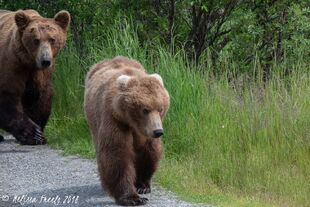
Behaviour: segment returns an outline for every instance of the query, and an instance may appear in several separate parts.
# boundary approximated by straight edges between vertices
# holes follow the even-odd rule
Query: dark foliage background
[[[100,40],[104,39],[103,31],[115,24],[115,20],[129,19],[135,25],[141,45],[150,40],[155,44],[162,44],[169,48],[172,53],[181,48],[185,50],[188,58],[196,62],[202,62],[206,65],[211,65],[216,68],[220,65],[222,58],[230,59],[240,66],[237,72],[246,72],[250,70],[254,60],[258,58],[264,71],[264,80],[268,79],[272,64],[287,64],[300,60],[309,59],[310,35],[310,2],[306,0],[298,0],[294,1],[286,0],[179,0],[141,0],[137,1],[119,0],[108,1],[104,0],[95,1],[89,0],[40,0],[22,1],[0,0],[0,8],[12,10],[32,8],[38,10],[42,15],[52,17],[58,10],[67,9],[72,15],[72,23],[71,27],[72,39],[81,56],[88,55],[87,40]],[[291,73],[289,68],[283,67],[285,73]]]

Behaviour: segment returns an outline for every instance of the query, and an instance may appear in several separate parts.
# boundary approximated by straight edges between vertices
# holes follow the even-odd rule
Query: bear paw
[[[141,197],[137,195],[133,195],[135,196],[130,196],[121,198],[117,200],[117,204],[125,206],[134,206],[145,205],[147,203],[148,199],[146,198]]]
[[[40,127],[35,124],[34,124],[31,126],[26,128],[23,133],[22,136],[18,136],[17,140],[23,145],[42,145],[46,144],[46,141],[42,134]]]

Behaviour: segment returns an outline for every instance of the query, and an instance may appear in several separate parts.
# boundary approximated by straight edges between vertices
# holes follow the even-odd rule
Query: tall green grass
[[[160,73],[171,96],[171,107],[164,124],[166,133],[164,137],[165,155],[155,179],[158,183],[189,201],[215,204],[219,206],[310,206],[310,74],[310,66],[296,60],[296,65],[289,65],[293,72],[288,76],[281,75],[281,67],[274,66],[271,80],[265,85],[261,80],[261,70],[258,57],[251,74],[236,75],[234,71],[238,66],[230,59],[220,62],[221,75],[215,76],[212,67],[205,70],[203,65],[192,65],[186,61],[182,50],[173,55],[161,46],[150,43],[140,46],[134,29],[126,24],[104,32],[102,41],[88,42],[90,54],[86,59],[80,59],[70,42],[59,57],[54,81],[56,93],[53,108],[53,113],[46,131],[49,143],[53,146],[64,149],[65,153],[76,154],[93,158],[94,153],[87,125],[83,113],[84,76],[91,65],[102,59],[122,55],[138,59],[150,73],[155,72]]]

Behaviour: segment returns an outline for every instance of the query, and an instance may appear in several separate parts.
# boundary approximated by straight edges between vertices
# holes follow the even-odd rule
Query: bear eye
[[[37,38],[36,37],[33,41],[34,45],[38,46],[40,44],[40,40]]]
[[[161,108],[157,111],[160,113],[163,112],[163,108]]]
[[[55,43],[55,39],[53,38],[49,38],[49,43],[53,45]]]
[[[146,115],[150,113],[150,110],[149,110],[145,108],[143,110],[143,114],[145,114]]]

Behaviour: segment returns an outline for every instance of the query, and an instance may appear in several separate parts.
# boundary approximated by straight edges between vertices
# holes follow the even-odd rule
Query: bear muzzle
[[[44,69],[49,68],[52,64],[52,53],[50,45],[44,44],[43,43],[41,47],[40,47],[38,55],[36,60],[37,64],[37,67],[40,69]]]

